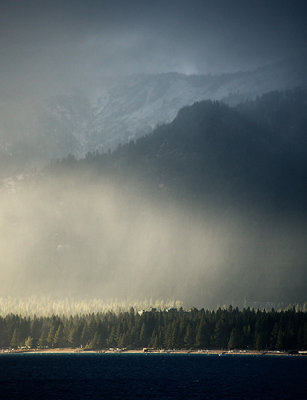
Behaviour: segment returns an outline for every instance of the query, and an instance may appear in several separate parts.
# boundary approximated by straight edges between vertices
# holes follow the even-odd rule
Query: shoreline
[[[46,349],[0,349],[0,355],[3,354],[145,354],[177,354],[208,355],[224,356],[229,355],[252,355],[259,356],[263,355],[270,356],[307,356],[307,351],[299,351],[295,353],[283,351],[265,350],[261,351],[255,350],[221,350],[217,349],[207,350],[166,350],[144,349],[143,350],[137,349],[132,349],[128,350],[122,349],[90,350],[85,350],[81,348],[50,348]]]

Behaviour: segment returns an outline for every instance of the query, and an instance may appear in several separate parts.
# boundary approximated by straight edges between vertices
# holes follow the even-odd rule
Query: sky
[[[0,6],[0,87],[6,94],[15,94],[23,88],[27,90],[51,90],[58,87],[68,87],[112,76],[140,73],[154,73],[174,71],[190,74],[201,73],[220,73],[251,69],[287,57],[303,53],[306,46],[306,2],[298,0],[247,0],[154,0],[111,0],[74,0],[34,1],[1,0]]]

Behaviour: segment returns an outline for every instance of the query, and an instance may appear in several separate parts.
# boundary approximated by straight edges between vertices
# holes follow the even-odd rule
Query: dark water
[[[44,400],[75,399],[307,399],[307,357],[226,356],[191,355],[107,354],[56,354],[50,355],[28,354],[0,355],[0,399],[39,399]]]

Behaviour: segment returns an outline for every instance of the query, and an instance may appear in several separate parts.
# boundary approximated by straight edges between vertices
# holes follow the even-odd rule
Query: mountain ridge
[[[73,168],[93,167],[117,180],[121,176],[124,182],[131,180],[138,180],[138,185],[149,186],[173,192],[183,198],[191,193],[200,199],[211,197],[213,202],[222,196],[231,196],[249,202],[258,200],[270,207],[293,207],[294,200],[304,211],[304,203],[307,198],[304,180],[307,175],[306,157],[307,101],[307,89],[297,89],[285,92],[271,92],[254,101],[246,102],[234,107],[218,102],[207,100],[182,108],[171,123],[162,125],[149,134],[119,147],[110,154],[102,154],[98,152],[88,153],[86,157],[78,162],[70,156],[57,165],[69,165]],[[210,188],[207,192],[204,187]]]
[[[118,78],[105,82],[103,78],[97,80],[95,88],[77,89],[69,93],[63,93],[58,95],[46,94],[40,101],[25,97],[5,99],[0,103],[1,131],[0,146],[3,170],[20,172],[23,168],[40,166],[53,159],[62,157],[70,153],[82,158],[88,151],[106,151],[115,149],[119,143],[123,144],[151,132],[155,127],[174,119],[179,109],[205,99],[221,100],[230,105],[235,105],[245,100],[252,99],[268,91],[288,89],[306,84],[307,79],[302,60],[287,60],[259,68],[255,70],[221,75],[187,75],[176,73],[142,74]]]

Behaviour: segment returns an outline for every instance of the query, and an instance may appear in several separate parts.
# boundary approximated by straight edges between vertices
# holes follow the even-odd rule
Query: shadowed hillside
[[[238,304],[260,302],[304,302],[306,298],[306,159],[306,90],[298,89],[293,91],[268,94],[255,101],[244,103],[234,108],[216,102],[204,101],[182,109],[172,123],[159,127],[151,134],[120,147],[111,154],[90,153],[79,161],[70,156],[49,166],[43,173],[7,180],[1,192],[1,230],[3,237],[0,248],[4,262],[0,285],[3,296],[29,296],[33,294],[61,298],[69,296],[81,299],[95,297],[107,300],[178,299],[188,306],[215,306],[219,304]]]
[[[111,154],[88,153],[84,160],[76,161],[71,155],[50,168],[57,171],[84,170],[87,166],[102,175],[122,180],[123,187],[135,180],[139,186],[148,186],[159,192],[167,193],[183,200],[205,200],[213,202],[223,202],[228,198],[242,203],[247,203],[273,208],[281,211],[287,208],[304,209],[306,197],[306,181],[307,173],[306,156],[307,106],[307,92],[301,88],[286,92],[273,92],[265,95],[255,101],[246,102],[232,108],[218,102],[204,101],[181,109],[172,123],[159,127],[151,134],[120,147]]]

